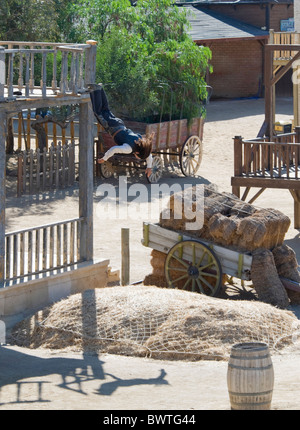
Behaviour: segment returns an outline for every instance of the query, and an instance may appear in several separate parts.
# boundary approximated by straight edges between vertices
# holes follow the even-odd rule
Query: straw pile
[[[204,211],[203,224],[198,230],[189,230],[188,233],[200,238],[243,252],[252,251],[259,248],[273,249],[274,247],[282,245],[286,233],[290,225],[290,219],[278,210],[270,209],[258,209],[251,205],[242,201],[232,194],[223,192],[218,194],[212,186],[204,186],[204,205],[199,210]],[[194,188],[190,203],[186,202],[187,196],[182,193],[176,193],[170,197],[168,208],[161,212],[159,224],[163,227],[178,231],[186,231],[186,224],[191,223],[197,219],[195,215],[194,220],[187,219],[185,215],[187,206],[193,208],[193,212],[196,213],[196,203],[195,201],[197,194]]]
[[[137,356],[150,355],[154,358],[167,359],[228,359],[233,344],[239,342],[264,341],[273,349],[282,349],[292,343],[293,328],[298,320],[291,312],[277,309],[269,305],[259,302],[223,300],[185,291],[165,289],[152,286],[130,286],[126,287],[113,287],[86,291],[81,294],[77,294],[59,302],[16,325],[12,331],[10,341],[22,347],[79,350],[86,352],[109,353]]]

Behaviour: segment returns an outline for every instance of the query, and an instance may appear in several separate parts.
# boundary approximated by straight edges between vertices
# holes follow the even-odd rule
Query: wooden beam
[[[49,107],[55,106],[59,106],[89,102],[90,98],[89,94],[83,94],[79,95],[69,94],[70,95],[46,97],[45,99],[40,98],[18,99],[18,100],[7,102],[0,102],[0,110],[4,111],[5,113],[10,114],[19,113],[23,109],[33,109],[45,107],[45,103]]]
[[[88,41],[85,43],[90,44],[90,49],[86,50],[85,71],[85,86],[91,83],[95,83],[96,71],[96,60],[97,46],[97,42],[93,41]]]
[[[299,229],[300,227],[300,191],[293,189],[295,190],[290,190],[291,195],[293,196],[294,202],[294,227],[295,229]]]
[[[290,60],[289,60],[287,64],[273,77],[270,84],[273,86],[274,85],[278,82],[291,67],[294,62],[300,58],[300,52],[299,52]]]
[[[251,204],[261,195],[266,188],[261,188],[249,201],[248,203]]]
[[[94,118],[90,104],[84,103],[80,103],[79,122],[79,217],[83,217],[84,219],[82,223],[80,237],[80,257],[84,260],[88,261],[93,259],[93,118]]]
[[[272,68],[273,60],[273,52],[267,49],[265,49],[265,57],[264,61],[265,65],[265,135],[270,137],[270,141],[272,139],[273,131],[273,93],[271,83],[273,76],[273,66]],[[270,45],[266,45],[266,48]]]
[[[4,99],[4,87],[6,82],[5,63],[5,55],[4,51],[5,49],[4,47],[0,47],[0,101],[3,101]]]
[[[246,187],[245,191],[244,192],[242,198],[241,196],[241,200],[245,201],[249,192],[251,188],[252,187]]]
[[[122,228],[121,231],[121,263],[122,261],[121,269],[122,267],[121,274],[121,285],[129,285],[130,281],[130,247],[129,243],[130,239],[129,240],[130,236],[129,228]]]
[[[5,201],[6,197],[6,186],[5,182],[6,162],[5,144],[6,142],[6,130],[7,118],[4,114],[0,112],[0,288],[4,286],[5,268],[5,209],[6,205]]]
[[[287,50],[294,51],[300,51],[300,44],[268,44],[267,43],[266,48],[268,51],[278,51],[282,50],[289,51]]]
[[[273,137],[274,120],[275,116],[275,105],[274,86],[284,75],[292,66],[294,62],[300,58],[300,44],[288,44],[284,45],[272,44],[266,44],[265,47],[264,63],[265,65],[265,125],[266,123],[265,135],[269,137],[271,141]],[[275,50],[278,51],[282,50],[289,51],[298,51],[285,65],[274,77],[273,72],[273,66],[274,61],[273,56]],[[260,134],[262,131],[260,129]]]
[[[268,188],[279,189],[300,190],[300,179],[271,178],[247,177],[231,177],[231,186],[247,187]]]

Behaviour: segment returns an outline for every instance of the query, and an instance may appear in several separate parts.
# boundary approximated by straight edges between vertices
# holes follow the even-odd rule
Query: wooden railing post
[[[235,136],[234,139],[234,176],[242,176],[242,170],[243,172],[242,163],[242,137],[240,136]],[[238,197],[240,197],[240,187],[238,186],[233,186],[232,189],[232,193],[236,195]]]
[[[264,48],[265,52],[264,54],[265,74],[265,120],[266,128],[265,135],[268,136],[270,141],[272,140],[273,132],[274,105],[273,88],[271,84],[271,81],[273,77],[273,52],[266,44]]]
[[[89,103],[80,103],[79,124],[80,124],[79,131],[79,214],[80,218],[83,218],[80,234],[80,259],[87,261],[92,260],[93,256],[93,135],[92,131],[93,125],[93,116],[89,108]]]
[[[5,224],[6,190],[5,181],[6,159],[5,149],[6,137],[6,127],[7,119],[6,114],[2,111],[0,114],[0,288],[4,286],[5,272]]]
[[[242,139],[244,139],[240,136],[235,136],[234,139],[234,175],[237,176],[241,176],[242,174]]]
[[[3,101],[4,99],[4,95],[5,77],[6,73],[5,72],[5,52],[4,54],[5,49],[4,47],[0,47],[0,101]]]
[[[90,48],[86,50],[85,65],[85,86],[90,83],[95,83],[96,75],[96,58],[97,46],[97,42],[93,40],[88,40],[90,41],[85,42],[90,45]]]

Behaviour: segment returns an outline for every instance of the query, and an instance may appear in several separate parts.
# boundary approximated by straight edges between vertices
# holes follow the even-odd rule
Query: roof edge
[[[184,2],[176,1],[174,4],[178,6],[186,6],[190,5],[194,6],[209,5],[241,5],[245,4],[258,5],[264,4],[285,5],[294,5],[294,0],[290,0],[282,2],[274,0],[258,0],[254,1],[248,0],[235,0],[231,1],[229,0],[223,1],[219,0],[213,1],[208,0],[204,0],[202,1]]]

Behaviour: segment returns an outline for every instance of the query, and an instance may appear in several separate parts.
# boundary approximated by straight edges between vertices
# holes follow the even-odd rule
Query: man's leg
[[[103,88],[94,91],[90,93],[91,103],[92,101],[93,111],[98,115],[102,115],[103,110],[104,111],[109,110],[109,107],[107,97]]]
[[[120,119],[115,117],[113,113],[110,111],[107,97],[105,92],[103,88],[100,88],[90,93],[90,96],[93,108],[94,113],[97,118],[99,122],[105,129],[109,133],[113,135],[117,129],[123,126],[125,127],[123,121]]]

